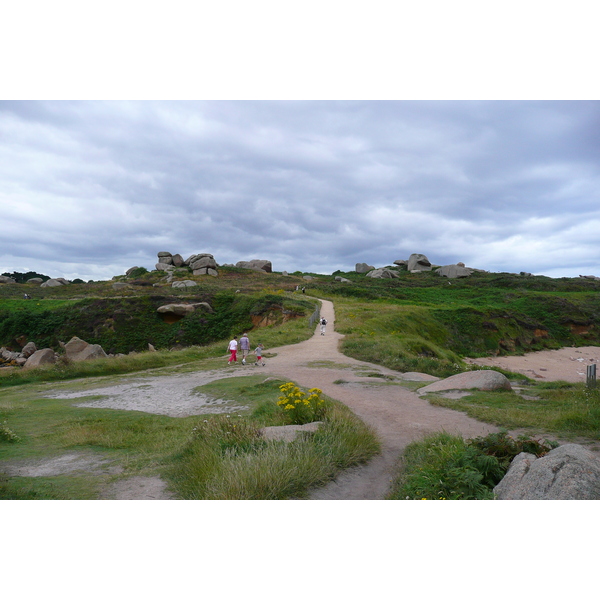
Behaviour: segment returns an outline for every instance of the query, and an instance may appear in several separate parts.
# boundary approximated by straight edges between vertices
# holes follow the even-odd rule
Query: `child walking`
[[[262,360],[263,344],[261,343],[260,342],[255,350],[256,358],[255,366],[257,366],[260,364],[265,367],[265,363],[263,359]]]

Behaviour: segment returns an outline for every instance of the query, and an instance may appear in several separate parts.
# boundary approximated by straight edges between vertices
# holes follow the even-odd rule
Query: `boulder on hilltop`
[[[241,261],[237,262],[235,266],[238,268],[242,268],[263,271],[267,273],[272,273],[272,265],[271,261],[258,259],[254,259],[249,261]]]
[[[375,267],[367,264],[368,263],[356,263],[355,268],[355,272],[359,274],[365,274],[375,269]]]
[[[391,279],[394,278],[398,278],[399,276],[397,272],[391,269],[385,268],[380,268],[378,269],[374,269],[366,273],[366,277],[375,278],[387,278]]]
[[[471,276],[474,270],[466,267],[462,263],[444,266],[443,266],[436,270],[439,275],[450,279],[467,277]]]
[[[430,271],[432,268],[432,264],[426,256],[422,254],[411,254],[408,260],[407,265],[407,271]]]

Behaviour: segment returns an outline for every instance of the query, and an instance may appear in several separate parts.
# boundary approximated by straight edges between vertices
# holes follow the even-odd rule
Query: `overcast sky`
[[[457,263],[492,271],[529,272],[557,277],[600,273],[600,102],[594,101],[5,101],[0,102],[0,197],[3,219],[0,272],[35,271],[57,277],[107,280],[135,265],[153,269],[159,250],[183,255],[210,252],[220,264],[258,258],[272,261],[274,270],[326,273],[352,270],[359,261],[382,267],[420,252],[437,265]]]
[[[373,0],[370,4],[307,0],[300,5],[258,0],[252,4],[231,0],[204,5],[174,0],[169,8],[130,0],[105,0],[102,12],[70,1],[13,3],[7,6],[0,51],[5,57],[0,85],[0,273],[32,270],[59,278],[109,279],[135,265],[153,269],[160,251],[189,255],[208,251],[221,265],[255,258],[271,260],[275,270],[329,273],[354,269],[358,261],[381,267],[421,252],[437,265],[457,263],[492,271],[529,272],[554,276],[600,275],[600,107],[596,71],[597,33],[588,2],[573,0],[569,8],[520,0],[506,0],[501,9],[473,1],[401,3]]]

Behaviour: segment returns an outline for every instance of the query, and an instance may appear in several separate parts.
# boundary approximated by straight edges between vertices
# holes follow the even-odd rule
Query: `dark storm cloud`
[[[579,270],[600,272],[600,255],[595,235],[599,222],[600,104],[596,102],[506,101],[355,101],[59,102],[0,102],[0,194],[4,216],[12,226],[4,229],[1,271],[30,269],[58,276],[106,279],[136,264],[152,268],[159,250],[183,253],[211,252],[221,264],[262,257],[273,261],[275,270],[303,270],[329,273],[364,261],[381,266],[420,251],[438,265],[461,261],[478,268],[577,276]]]

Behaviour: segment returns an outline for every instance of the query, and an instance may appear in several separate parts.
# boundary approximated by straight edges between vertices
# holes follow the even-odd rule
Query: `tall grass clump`
[[[244,417],[212,416],[196,424],[188,443],[175,459],[176,463],[167,475],[180,496],[187,499],[284,499],[305,497],[311,487],[323,484],[333,477],[339,470],[365,461],[379,451],[379,444],[373,432],[344,407],[333,403],[325,415],[323,424],[316,433],[305,433],[292,442],[265,440],[258,427]],[[263,420],[267,411],[258,408],[259,418]]]
[[[502,479],[503,471],[498,460],[494,456],[489,456],[468,445],[462,437],[448,434],[444,432],[427,437],[422,441],[413,443],[407,446],[403,459],[403,470],[389,499],[397,499],[474,500],[493,499],[492,488]]]
[[[544,455],[558,444],[550,442],[545,442],[526,436],[521,436],[514,440],[504,429],[499,432],[467,440],[459,436],[451,435],[445,432],[435,434],[408,445],[402,458],[401,473],[394,483],[388,499],[410,500],[421,499],[450,500],[485,500],[494,498],[493,489],[505,475],[514,457],[522,452],[529,452],[539,457]]]

